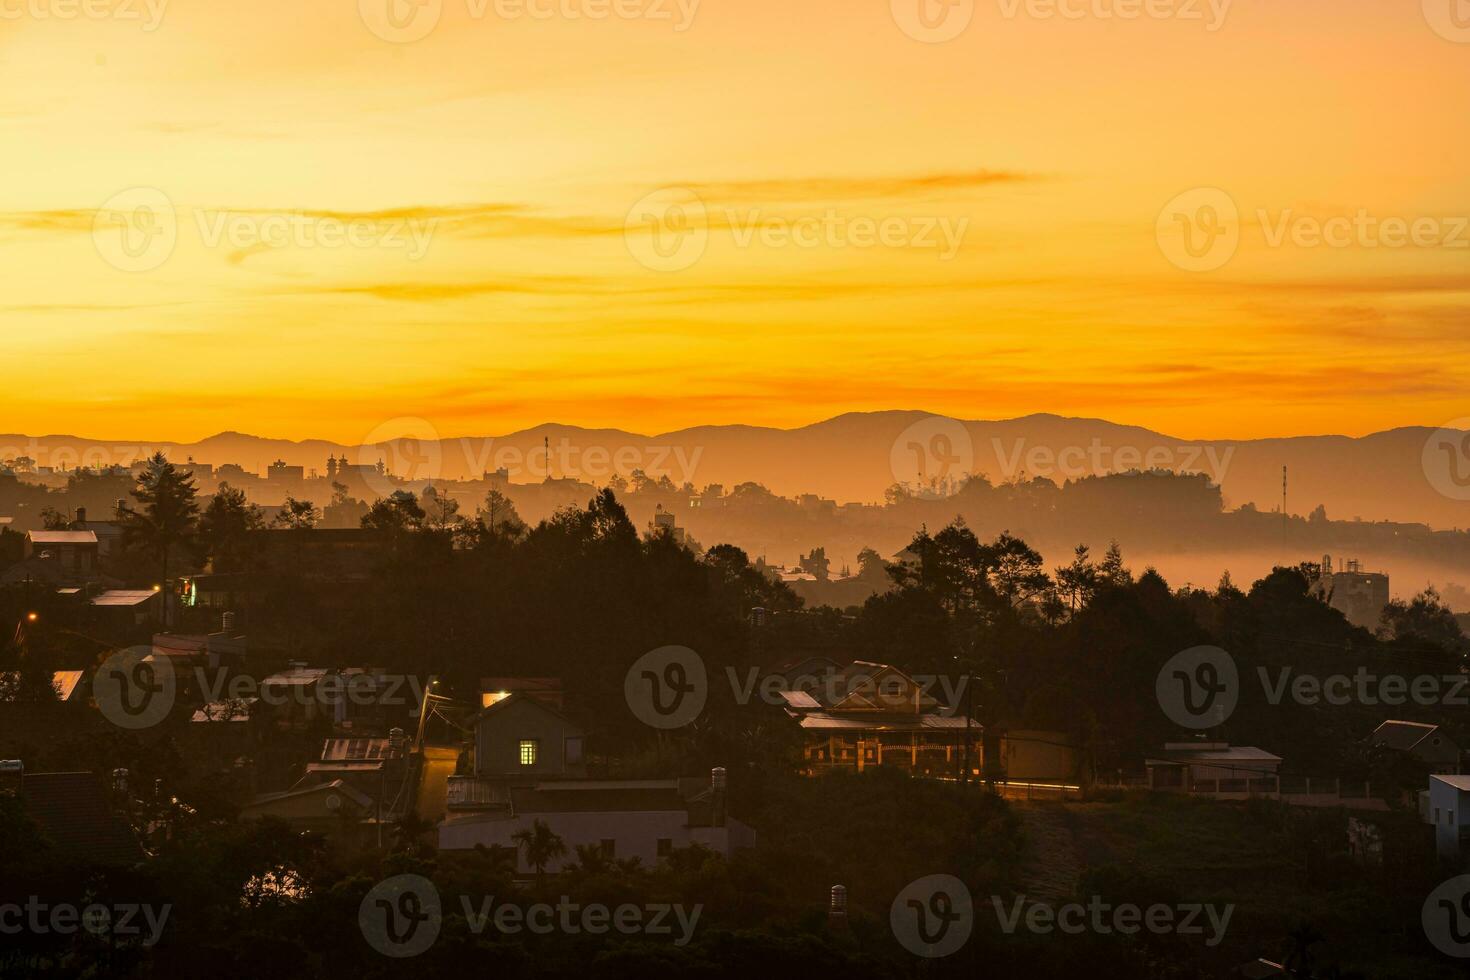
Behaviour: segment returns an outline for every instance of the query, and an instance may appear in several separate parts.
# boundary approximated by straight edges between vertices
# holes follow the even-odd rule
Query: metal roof
[[[96,544],[98,540],[94,531],[62,531],[34,530],[27,533],[29,539],[36,544]]]
[[[157,593],[151,590],[144,591],[136,590],[110,590],[93,597],[90,601],[92,606],[127,607],[140,605],[154,597]]]
[[[1376,746],[1385,746],[1395,750],[1406,751],[1412,748],[1434,731],[1439,726],[1415,722],[1399,720],[1389,720],[1382,723],[1370,736],[1371,743]]]
[[[1430,776],[1431,781],[1438,780],[1462,792],[1470,791],[1470,775],[1441,775],[1435,774]]]
[[[66,863],[116,865],[131,865],[143,859],[144,853],[130,827],[112,811],[101,781],[91,772],[27,773],[22,777],[22,793],[27,811],[39,826],[44,836],[55,845],[57,857]]]
[[[893,732],[935,730],[970,730],[977,733],[984,727],[972,720],[968,725],[963,715],[947,716],[934,714],[891,716],[868,715],[861,717],[838,717],[822,712],[810,712],[800,717],[800,727],[809,730],[832,730]]]

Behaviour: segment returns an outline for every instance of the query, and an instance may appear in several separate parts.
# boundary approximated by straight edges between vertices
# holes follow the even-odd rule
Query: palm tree
[[[544,879],[545,867],[554,859],[563,855],[568,851],[563,840],[553,832],[549,825],[537,818],[531,828],[521,830],[512,835],[512,840],[518,845],[524,847],[526,860],[536,871],[538,884]]]

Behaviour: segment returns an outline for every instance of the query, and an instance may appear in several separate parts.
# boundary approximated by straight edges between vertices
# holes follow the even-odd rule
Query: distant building
[[[725,770],[714,770],[710,779],[586,780],[583,729],[560,712],[561,681],[549,678],[485,678],[482,684],[483,707],[475,722],[473,760],[468,773],[447,777],[445,821],[439,827],[439,846],[444,849],[501,848],[517,852],[516,870],[523,873],[533,870],[515,843],[515,835],[541,821],[562,839],[568,851],[547,867],[554,872],[577,858],[577,846],[593,846],[609,859],[637,858],[651,866],[676,848],[698,843],[723,855],[753,843],[754,832],[725,815]]]
[[[1398,720],[1390,720],[1382,723],[1368,738],[1371,745],[1409,754],[1425,763],[1431,773],[1445,775],[1459,774],[1462,770],[1462,753],[1458,746],[1443,729],[1436,725]]]
[[[1390,583],[1388,574],[1363,571],[1357,559],[1348,560],[1341,570],[1335,572],[1331,555],[1324,555],[1319,578],[1312,585],[1313,594],[1344,614],[1352,624],[1374,631],[1380,624],[1382,612],[1390,600]]]
[[[496,697],[480,712],[475,725],[474,775],[483,779],[533,780],[551,778],[577,778],[586,774],[583,752],[585,732],[557,710],[527,692],[513,692],[504,697]]]
[[[1077,779],[1079,772],[1080,758],[1076,747],[1065,733],[1053,731],[1013,729],[1000,732],[999,737],[997,767],[986,766],[987,772],[1005,780],[1023,782],[1062,782]]]
[[[1198,788],[1227,793],[1235,785],[1245,786],[1250,781],[1274,780],[1283,760],[1273,754],[1252,746],[1233,746],[1223,741],[1195,740],[1165,744],[1164,751],[1145,759],[1149,789],[1190,792]]]
[[[273,818],[282,820],[295,830],[354,838],[360,836],[362,822],[374,820],[375,803],[373,799],[355,789],[344,780],[299,785],[287,791],[258,795],[239,810],[240,821]]]
[[[127,526],[119,520],[100,521],[88,519],[87,508],[78,506],[75,511],[75,518],[68,528],[73,531],[90,531],[96,536],[98,544],[98,554],[101,559],[106,559],[115,552],[120,551]]]
[[[34,530],[27,532],[23,555],[24,559],[34,559],[52,562],[66,574],[76,579],[90,578],[98,572],[99,542],[97,533],[90,530],[64,530],[56,531]]]
[[[8,787],[18,795],[27,813],[52,845],[47,860],[66,866],[96,865],[126,867],[142,862],[146,854],[127,820],[114,811],[107,789],[99,778],[91,772],[27,773],[19,760],[0,763],[0,788]],[[119,770],[124,779],[127,771]]]
[[[891,766],[926,775],[956,775],[961,769],[967,746],[972,773],[979,776],[982,727],[951,706],[946,710],[908,675],[889,665],[855,661],[842,670],[829,674],[809,689],[790,689],[780,692],[787,715],[799,725],[804,739],[803,755],[808,775],[839,768],[860,772],[871,766]]]
[[[725,857],[740,849],[755,846],[755,831],[726,815],[725,770],[715,769],[709,779],[689,778],[654,780],[569,780],[541,782],[531,786],[499,786],[474,800],[450,796],[450,814],[439,830],[440,849],[502,848],[516,853],[516,871],[524,875],[534,870],[514,836],[542,821],[564,842],[567,851],[546,866],[553,873],[578,860],[577,847],[594,847],[606,860],[638,859],[644,866],[652,866],[676,849],[698,844]]]
[[[665,510],[662,504],[658,504],[649,528],[650,534],[655,537],[666,535],[680,545],[685,544],[685,530],[678,527],[675,513]]]
[[[1429,791],[1429,818],[1435,829],[1437,854],[1441,859],[1455,861],[1461,860],[1470,837],[1470,776],[1458,775],[1431,775]]]
[[[304,466],[295,466],[286,464],[283,460],[277,460],[268,467],[267,474],[267,480],[272,483],[293,484],[298,484],[303,481],[305,474]]]

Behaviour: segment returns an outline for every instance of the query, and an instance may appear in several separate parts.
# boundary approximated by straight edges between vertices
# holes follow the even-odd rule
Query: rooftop
[[[22,792],[28,812],[39,826],[44,836],[54,844],[59,859],[67,863],[117,865],[130,865],[142,860],[144,854],[130,827],[112,811],[101,781],[91,772],[27,773],[22,777]]]
[[[35,544],[97,544],[98,540],[95,531],[64,531],[34,530],[27,533],[28,538]]]

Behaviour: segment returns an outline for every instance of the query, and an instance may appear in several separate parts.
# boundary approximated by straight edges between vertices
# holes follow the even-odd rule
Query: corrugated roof
[[[94,531],[68,531],[34,530],[27,533],[29,538],[34,544],[97,544],[97,537]]]
[[[65,864],[131,865],[143,859],[144,852],[128,825],[112,811],[107,795],[100,780],[91,772],[67,773],[26,773],[22,779],[22,791],[27,811],[39,826],[44,836],[54,844],[57,858]]]
[[[978,734],[983,728],[978,722],[971,721],[968,726],[964,715],[948,716],[934,714],[894,716],[890,715],[867,715],[860,717],[838,717],[822,712],[810,712],[800,717],[801,728],[809,730],[832,730],[892,732],[935,730],[963,730],[967,728]]]
[[[126,607],[139,605],[153,598],[157,593],[153,591],[131,590],[110,590],[93,597],[90,602],[94,606]]]

